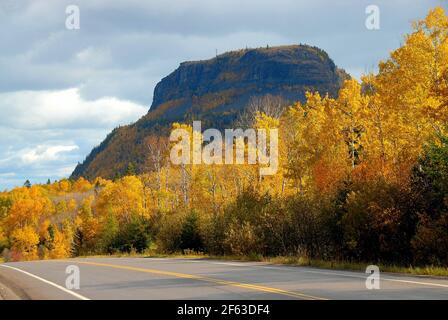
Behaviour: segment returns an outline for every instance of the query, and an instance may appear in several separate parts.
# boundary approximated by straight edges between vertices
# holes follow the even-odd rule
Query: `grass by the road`
[[[157,258],[172,258],[195,259],[211,259],[232,261],[262,262],[267,263],[294,266],[307,266],[325,269],[344,270],[359,271],[364,272],[367,266],[375,263],[358,263],[343,261],[330,261],[311,259],[298,256],[287,256],[265,257],[260,255],[238,256],[220,256],[208,255],[200,253],[191,252],[183,253],[166,254],[156,253],[152,250],[141,254],[134,253],[126,254],[126,253],[110,255],[81,256],[85,258],[102,257],[134,257]],[[376,264],[382,272],[400,273],[416,275],[437,276],[441,276],[448,277],[448,267],[430,266],[400,266],[394,265]],[[0,256],[0,263],[5,263],[4,259]]]
[[[216,256],[203,254],[199,253],[189,252],[185,254],[180,253],[170,254],[163,254],[151,252],[148,252],[143,254],[138,254],[134,253],[130,254],[125,254],[111,255],[115,257],[135,257],[158,258],[173,258],[196,259],[211,259],[233,261],[261,262],[275,264],[279,264],[293,266],[306,266],[326,269],[358,271],[365,272],[367,266],[375,263],[358,263],[343,261],[330,261],[311,259],[298,256],[288,256],[264,257],[259,255],[241,256]],[[441,276],[448,277],[448,267],[428,266],[421,267],[388,265],[380,264],[376,264],[382,272],[400,273],[416,275],[437,276]],[[98,257],[106,257],[104,256],[95,256]]]
[[[273,258],[268,258],[268,262],[302,266],[308,266],[327,269],[350,270],[360,271],[364,272],[367,266],[373,263],[358,263],[338,261],[311,260],[298,257],[275,257]],[[393,265],[389,265],[377,264],[379,268],[382,272],[405,273],[416,275],[446,276],[448,276],[448,268],[431,266],[419,267],[410,266],[406,267]]]
[[[342,261],[328,261],[311,259],[293,256],[264,257],[250,256],[241,257],[223,256],[214,256],[208,258],[230,260],[253,261],[294,266],[307,266],[325,269],[346,270],[358,271],[365,272],[367,266],[374,263],[358,263]],[[401,273],[416,275],[443,276],[448,276],[448,267],[443,267],[429,266],[421,267],[407,266],[409,267],[390,265],[376,264],[382,272]]]

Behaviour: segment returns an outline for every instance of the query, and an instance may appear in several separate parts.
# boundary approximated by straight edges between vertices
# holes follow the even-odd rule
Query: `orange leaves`
[[[87,180],[82,177],[81,177],[76,181],[74,182],[72,188],[72,192],[85,192],[89,191],[92,187],[92,184]]]
[[[79,177],[76,181],[65,179],[63,179],[52,184],[44,186],[39,186],[40,188],[45,189],[52,195],[64,195],[70,193],[82,193],[87,192],[94,187],[90,182],[82,177]]]
[[[347,167],[342,163],[328,162],[323,159],[315,164],[312,169],[314,180],[314,184],[318,192],[322,194],[333,194],[335,190],[339,187],[339,183],[347,176]]]
[[[4,222],[4,227],[7,234],[11,234],[12,231],[17,228],[21,228],[27,225],[38,227],[39,223],[54,212],[54,206],[52,202],[37,189],[37,187],[30,188],[22,188],[14,190],[12,195],[13,203]]]

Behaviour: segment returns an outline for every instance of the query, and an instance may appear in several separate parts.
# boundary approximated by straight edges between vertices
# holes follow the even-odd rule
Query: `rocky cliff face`
[[[317,48],[302,45],[242,50],[222,54],[210,60],[187,62],[182,63],[179,68],[159,82],[155,89],[151,110],[156,110],[170,105],[171,115],[176,118],[191,109],[197,112],[203,112],[217,108],[221,111],[225,110],[240,109],[246,105],[248,100],[253,96],[270,94],[281,96],[290,101],[303,100],[305,90],[317,90],[321,92],[327,92],[331,95],[336,95],[341,83],[346,76],[342,70],[338,69],[325,52]]]
[[[349,76],[342,70],[337,68],[325,52],[318,48],[304,45],[295,45],[269,48],[247,49],[225,53],[209,60],[184,62],[173,72],[158,83],[154,91],[154,99],[148,114],[132,125],[115,129],[100,146],[96,147],[82,164],[78,165],[72,175],[73,179],[80,176],[91,178],[98,176],[110,178],[124,172],[129,163],[136,165],[138,171],[142,170],[145,157],[144,138],[151,134],[167,134],[170,123],[188,121],[194,118],[202,120],[208,126],[223,128],[230,125],[252,97],[270,94],[291,102],[304,99],[304,94],[308,90],[336,96],[341,84]]]

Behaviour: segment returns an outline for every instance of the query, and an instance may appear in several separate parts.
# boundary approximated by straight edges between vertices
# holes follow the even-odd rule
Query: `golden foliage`
[[[287,107],[281,116],[275,117],[259,112],[255,114],[255,128],[271,130],[279,128],[279,169],[274,176],[259,177],[257,165],[173,165],[167,160],[169,143],[150,136],[146,141],[149,152],[147,163],[149,170],[138,176],[126,176],[113,181],[97,178],[92,182],[82,178],[75,181],[64,179],[49,185],[37,185],[30,188],[17,188],[9,192],[0,194],[0,243],[10,242],[15,259],[29,260],[38,258],[38,248],[43,247],[44,257],[61,258],[70,256],[74,250],[78,253],[104,252],[102,245],[140,219],[147,220],[170,216],[171,212],[195,210],[202,217],[216,218],[246,189],[251,188],[276,197],[318,195],[333,196],[342,183],[347,181],[363,183],[380,178],[406,188],[409,182],[410,170],[415,164],[425,143],[438,133],[443,133],[448,119],[448,19],[442,8],[435,8],[424,20],[416,22],[412,33],[406,36],[404,45],[391,53],[390,58],[380,63],[378,75],[365,75],[360,82],[353,79],[345,82],[336,99],[313,92],[306,92],[306,101]],[[246,254],[257,250],[255,226],[246,222],[233,225],[226,233],[231,253]],[[397,219],[396,209],[384,210],[374,202],[369,208],[379,224]],[[359,199],[357,193],[348,195],[348,205],[352,205],[356,214],[346,216],[349,222],[356,217]],[[208,97],[206,107],[212,107],[221,103],[225,97]],[[175,123],[172,129],[181,128],[192,131],[191,125]],[[180,221],[170,221],[179,233]]]

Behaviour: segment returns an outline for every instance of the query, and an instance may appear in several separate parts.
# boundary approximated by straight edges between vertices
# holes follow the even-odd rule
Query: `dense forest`
[[[44,185],[26,185],[0,194],[0,249],[5,260],[21,260],[61,258],[83,255],[154,251],[166,253],[195,251],[216,255],[300,256],[319,259],[414,265],[448,265],[448,17],[440,6],[429,12],[425,19],[414,23],[412,32],[406,36],[401,47],[392,52],[387,60],[380,62],[377,74],[366,75],[360,80],[346,80],[336,99],[308,91],[305,102],[285,107],[281,113],[265,105],[274,98],[259,100],[259,107],[246,109],[248,113],[241,117],[247,126],[268,129],[279,128],[279,170],[274,176],[259,176],[259,165],[172,165],[168,159],[170,144],[165,137],[151,136],[145,140],[147,172],[136,176],[134,165],[130,162],[126,175],[113,180],[95,179],[62,180]],[[172,126],[189,128],[189,124],[178,124]]]

